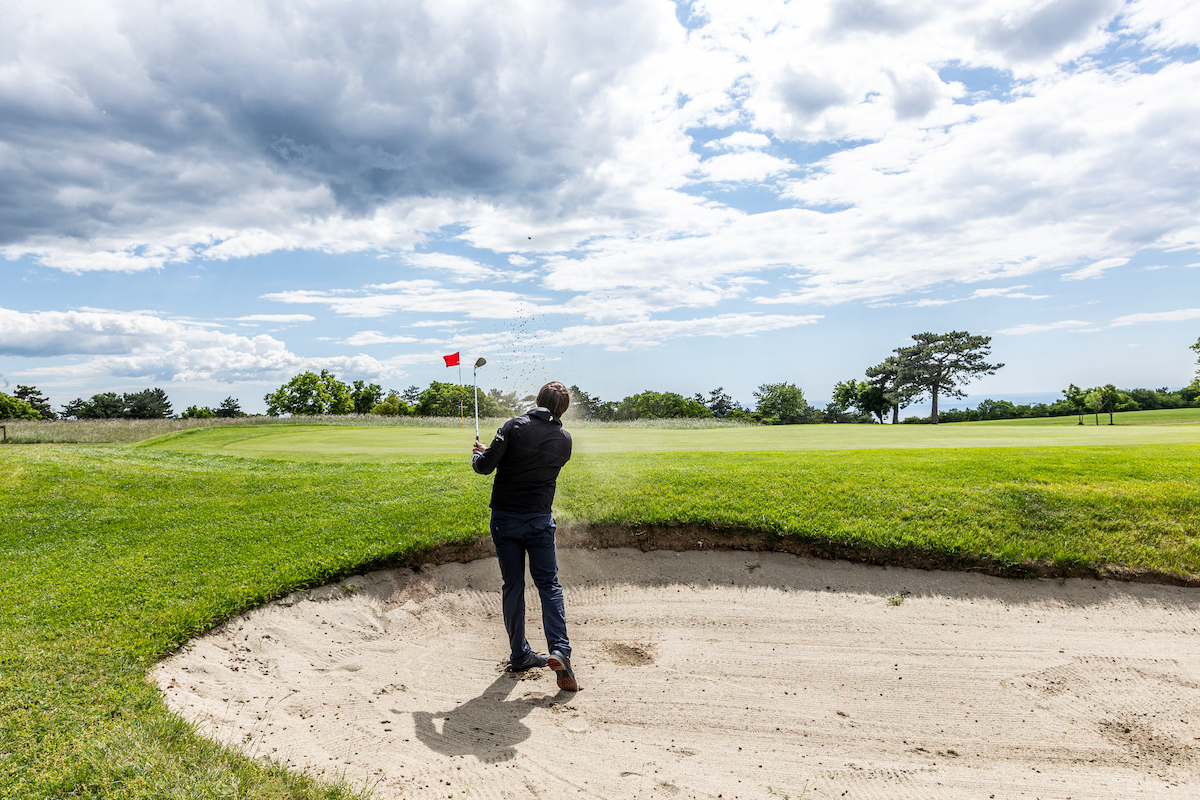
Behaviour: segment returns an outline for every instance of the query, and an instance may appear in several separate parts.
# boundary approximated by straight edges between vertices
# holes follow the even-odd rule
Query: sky
[[[747,405],[760,383],[793,382],[822,407],[838,381],[859,377],[918,332],[961,330],[992,337],[992,358],[1005,366],[968,386],[971,398],[1052,399],[1067,385],[1180,386],[1193,380],[1200,316],[1200,4],[1183,0],[906,0],[713,1],[377,0],[188,3],[19,0],[6,4],[0,50],[0,391],[35,384],[57,405],[98,392],[166,388],[177,411],[234,396],[251,413],[265,410],[263,395],[304,370],[323,370],[397,389],[459,378],[440,356],[487,357],[479,385],[527,394],[553,378],[609,400],[650,389],[691,395],[721,387]]]

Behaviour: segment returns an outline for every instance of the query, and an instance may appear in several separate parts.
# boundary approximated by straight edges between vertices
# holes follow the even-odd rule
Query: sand
[[[581,693],[558,692],[552,672],[535,670],[518,678],[502,672],[507,650],[500,614],[498,567],[493,559],[374,573],[270,604],[233,621],[163,662],[154,675],[170,705],[207,735],[256,756],[369,786],[379,798],[945,798],[1200,798],[1200,589],[1076,579],[1018,581],[977,575],[861,566],[774,553],[563,549],[560,562]],[[542,649],[536,594],[529,595],[530,640]]]

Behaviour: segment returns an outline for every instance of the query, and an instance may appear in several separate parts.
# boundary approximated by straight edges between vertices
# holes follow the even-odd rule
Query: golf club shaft
[[[477,443],[479,440],[479,430],[478,407],[477,369],[476,367],[473,371],[474,398],[475,414],[475,439]]]

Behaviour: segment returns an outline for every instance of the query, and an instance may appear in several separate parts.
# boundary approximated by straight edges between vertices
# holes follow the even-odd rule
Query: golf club
[[[474,396],[475,406],[475,442],[479,443],[479,429],[478,402],[477,369],[482,366],[487,363],[485,358],[479,357],[475,363],[473,371]]]

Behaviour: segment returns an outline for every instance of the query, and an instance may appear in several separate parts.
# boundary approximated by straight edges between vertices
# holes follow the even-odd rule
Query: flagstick
[[[465,424],[464,419],[464,412],[463,401],[460,394],[460,431],[463,429]],[[461,362],[461,356],[458,364],[459,372],[459,385],[462,389]]]

